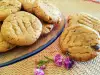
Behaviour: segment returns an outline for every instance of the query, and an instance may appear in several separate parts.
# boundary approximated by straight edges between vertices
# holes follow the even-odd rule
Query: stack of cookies
[[[0,52],[5,52],[15,47],[16,46],[27,46],[32,44],[36,42],[41,35],[45,35],[49,33],[54,28],[55,24],[56,24],[60,23],[62,19],[61,17],[61,13],[58,8],[57,8],[51,4],[47,2],[40,0],[0,0],[0,27],[1,25],[0,31],[1,29],[0,34]]]
[[[77,61],[87,61],[92,59],[96,57],[97,55],[97,53],[95,52],[99,51],[100,47],[100,20],[88,14],[84,13],[74,13],[76,14],[69,15],[68,20],[68,27],[66,28],[65,29],[60,38],[60,44],[62,52],[66,54],[67,55],[68,55],[73,59]]]

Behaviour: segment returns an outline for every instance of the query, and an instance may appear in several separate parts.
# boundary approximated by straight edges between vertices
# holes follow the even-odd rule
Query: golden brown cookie
[[[2,22],[0,22],[0,30],[1,28]]]
[[[21,3],[17,0],[0,0],[0,21],[3,21],[7,16],[20,10],[21,8]]]
[[[41,0],[37,0],[34,2],[33,11],[37,17],[49,23],[59,23],[61,20],[61,13],[58,8],[57,8],[51,4],[47,2]]]
[[[99,40],[100,38],[99,33],[91,28],[87,26],[81,25],[73,25],[75,26],[71,26],[67,28],[65,28],[65,29],[61,36],[60,37],[60,44],[62,52],[65,53],[69,54],[70,57],[75,60],[80,61],[87,61],[91,59],[92,59],[97,56],[96,51],[96,49],[94,47],[100,44],[100,40]]]
[[[13,45],[4,40],[3,36],[2,35],[0,31],[0,52],[5,52],[15,47],[15,45]],[[2,23],[0,21],[0,27],[1,27]],[[1,28],[0,28],[0,29],[1,29]]]
[[[21,11],[19,12],[18,12],[14,14],[9,15],[4,21],[4,22],[1,28],[1,32],[5,40],[12,44],[18,45],[19,46],[30,45],[37,41],[37,40],[39,37],[42,31],[42,25],[39,19],[33,15],[27,12]]]
[[[5,52],[9,50],[10,50],[16,46],[12,44],[11,44],[4,40],[4,39],[0,31],[0,52]]]
[[[77,25],[78,24],[82,24],[90,27],[94,29],[100,33],[100,20],[99,19],[94,17],[91,15],[84,13],[75,13],[77,14],[73,14],[69,16],[68,26]]]
[[[35,0],[19,0],[22,4],[23,7],[25,11],[32,13],[33,13],[32,9],[33,11],[33,7]]]
[[[42,28],[42,35],[45,35],[51,32],[54,27],[54,25],[52,24],[50,24],[42,22],[43,27]]]

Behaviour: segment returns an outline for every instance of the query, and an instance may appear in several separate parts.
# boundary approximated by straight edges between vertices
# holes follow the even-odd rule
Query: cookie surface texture
[[[3,36],[5,40],[12,44],[18,45],[19,46],[30,45],[34,43],[35,41],[36,43],[36,41],[39,37],[42,31],[42,25],[39,19],[33,15],[27,12],[21,11],[19,12],[15,13],[17,14],[12,14],[7,17],[4,21],[3,26],[2,24],[1,31]]]
[[[90,27],[94,29],[100,33],[100,20],[98,18],[94,17],[93,16],[86,13],[75,13],[77,14],[73,14],[69,16],[68,26],[77,25],[78,24],[82,24]]]
[[[49,23],[59,23],[61,20],[61,13],[58,8],[57,8],[51,4],[47,2],[41,0],[37,0],[34,2],[33,11],[37,17]]]
[[[19,0],[22,4],[23,7],[25,11],[32,13],[33,13],[33,7],[35,0]]]
[[[20,10],[21,8],[21,3],[17,0],[0,0],[0,21],[3,21],[7,16]]]
[[[100,44],[100,40],[99,42],[100,37],[98,32],[87,26],[81,25],[74,25],[76,26],[71,26],[67,28],[65,28],[65,29],[61,36],[60,37],[60,44],[62,52],[71,55],[69,56],[75,60],[80,61],[87,61],[97,56],[95,49],[92,47],[97,45]]]
[[[53,24],[50,24],[42,22],[43,27],[42,31],[42,35],[45,35],[49,33],[53,30],[54,26]]]
[[[4,37],[3,39],[2,35],[0,31],[0,52],[5,52],[15,47],[15,45],[13,45],[4,40]]]

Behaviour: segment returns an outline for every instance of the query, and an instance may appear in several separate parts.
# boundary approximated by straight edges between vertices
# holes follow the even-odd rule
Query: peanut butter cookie
[[[100,33],[100,20],[98,18],[94,17],[91,15],[84,13],[75,13],[77,14],[73,14],[69,16],[68,26],[77,25],[78,24],[82,24],[90,27],[94,29]]]
[[[36,43],[36,41],[39,37],[42,31],[42,25],[39,19],[33,15],[27,12],[21,11],[19,12],[18,12],[14,14],[9,15],[4,21],[4,22],[1,28],[1,32],[5,40],[12,44],[18,45],[19,46],[30,45],[34,43],[35,41]]]
[[[57,8],[51,4],[47,2],[41,0],[37,0],[34,2],[33,11],[37,17],[49,23],[59,23],[61,20],[61,13],[58,8]]]
[[[15,45],[11,44],[4,40],[4,39],[0,31],[0,52],[5,52],[15,47]]]
[[[17,0],[0,0],[0,21],[3,21],[7,16],[20,10],[21,8],[21,3]]]
[[[15,47],[15,45],[13,45],[4,40],[3,36],[2,35],[0,31],[0,52],[5,52]],[[1,27],[2,23],[0,23],[0,27]],[[1,29],[2,28],[0,28],[0,29]]]
[[[33,7],[35,0],[18,0],[21,2],[24,9],[25,10],[28,12],[33,13]]]
[[[45,35],[51,32],[54,27],[54,25],[52,24],[50,24],[42,22],[43,27],[42,31],[42,35]]]
[[[81,25],[73,25],[75,26],[71,26],[67,28],[66,27],[60,38],[60,43],[61,49],[63,53],[67,53],[72,59],[79,61],[87,61],[96,57],[97,56],[96,51],[96,50],[100,49],[98,47],[97,49],[94,47],[100,44],[100,40],[99,40],[100,38],[99,33],[91,28],[87,26]]]

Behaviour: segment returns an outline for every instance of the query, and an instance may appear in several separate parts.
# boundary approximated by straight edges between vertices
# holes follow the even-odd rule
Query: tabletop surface
[[[41,52],[36,55],[22,61],[9,66],[8,66],[1,68],[0,69],[0,75],[34,75],[33,72],[33,71],[35,67],[35,63],[37,60],[44,59],[44,55],[45,56],[53,57],[54,55],[59,53],[62,54],[59,47],[59,37],[54,43],[47,48],[45,49]],[[99,9],[100,5],[95,3],[94,3],[81,0],[49,0],[49,1],[57,6],[65,16],[66,16],[73,13],[80,12],[85,12],[95,16],[99,18],[100,18],[100,7]],[[82,74],[80,73],[79,75],[83,75],[88,75],[86,74],[85,73],[85,71],[88,71],[86,70],[81,70],[81,68],[78,68],[73,71],[73,70],[68,71],[66,70],[62,67],[59,69],[59,67],[57,67],[53,64],[51,64],[53,63],[49,64],[45,72],[46,74],[47,75],[78,75],[78,74],[77,73],[80,71],[82,71],[82,73],[84,72],[84,73],[85,74]],[[95,75],[93,73],[88,70],[89,73],[88,74],[89,75]],[[97,72],[100,73],[100,71]],[[74,72],[77,72],[76,74]],[[98,62],[100,62],[99,60]],[[77,66],[79,66],[78,64]],[[84,66],[83,67],[84,69]],[[73,73],[75,74],[72,74]]]

